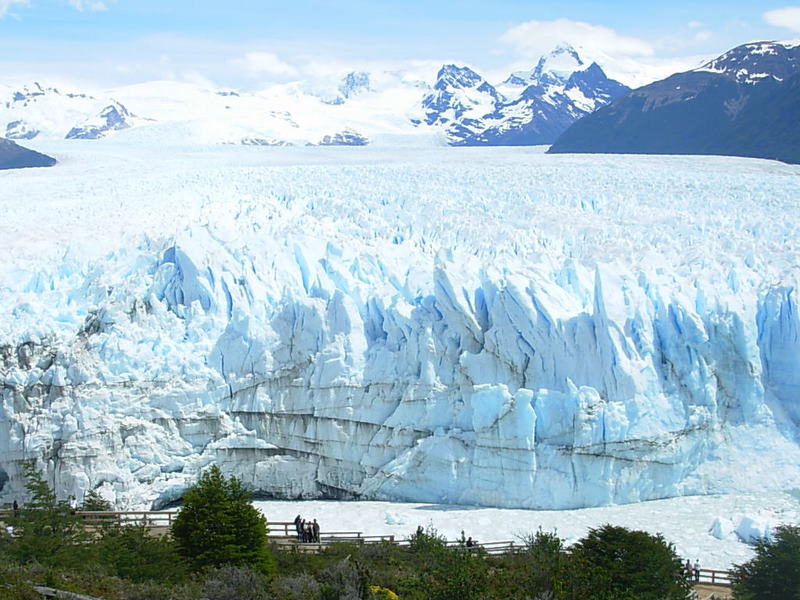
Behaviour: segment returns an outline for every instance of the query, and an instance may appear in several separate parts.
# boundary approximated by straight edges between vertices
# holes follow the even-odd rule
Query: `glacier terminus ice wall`
[[[507,507],[572,508],[677,496],[796,486],[800,480],[800,319],[798,290],[798,168],[765,161],[723,158],[547,156],[530,149],[432,149],[421,151],[290,149],[143,150],[108,145],[53,147],[62,164],[55,169],[2,174],[0,228],[0,503],[23,497],[22,461],[34,458],[63,497],[96,489],[119,507],[159,507],[175,501],[206,465],[217,463],[262,495],[284,498],[367,498]]]

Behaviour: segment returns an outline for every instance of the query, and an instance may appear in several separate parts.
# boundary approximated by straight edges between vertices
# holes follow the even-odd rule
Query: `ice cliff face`
[[[230,155],[160,157],[146,181],[138,177],[138,157],[102,156],[90,188],[76,158],[58,176],[8,177],[8,189],[33,189],[42,200],[23,215],[0,203],[17,232],[40,222],[36,240],[71,231],[70,251],[25,243],[0,273],[0,501],[18,497],[22,459],[36,458],[64,495],[98,489],[121,506],[160,506],[175,499],[205,465],[215,461],[262,494],[284,497],[361,497],[500,506],[562,508],[628,502],[671,496],[797,485],[800,480],[798,385],[797,226],[793,168],[732,159],[556,158],[528,153],[460,154],[454,149],[400,156],[339,154],[340,164],[302,166],[306,150],[280,149],[288,154],[245,155],[242,148]],[[58,220],[41,218],[66,205]],[[122,220],[128,237],[116,235]]]

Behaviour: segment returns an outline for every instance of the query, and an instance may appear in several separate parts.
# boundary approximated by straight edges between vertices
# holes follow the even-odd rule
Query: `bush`
[[[593,529],[572,548],[569,567],[570,581],[565,581],[570,587],[571,597],[577,600],[672,600],[689,598],[691,590],[679,558],[672,547],[660,536],[609,525]]]
[[[535,533],[522,537],[523,546],[516,552],[502,556],[490,558],[495,568],[491,583],[493,594],[498,597],[515,597],[538,598],[552,597],[563,590],[564,586],[562,582],[566,577],[564,572],[567,559],[562,540],[554,533],[545,532],[540,529]]]
[[[24,464],[24,472],[29,499],[20,510],[18,515],[9,519],[10,524],[14,527],[15,536],[7,546],[8,553],[19,562],[23,563],[37,561],[43,564],[73,565],[80,564],[89,539],[80,517],[74,514],[67,503],[59,501],[53,491],[37,469],[34,461],[29,461]]]
[[[202,475],[197,485],[187,490],[183,497],[183,504],[172,526],[172,533],[180,552],[195,569],[228,565],[239,566],[251,566],[265,574],[274,573],[274,564],[267,546],[267,521],[251,503],[252,496],[234,476],[227,480],[215,464]]]
[[[6,564],[0,561],[0,600],[41,600],[41,595],[37,593],[23,569],[15,565]]]
[[[268,593],[268,584],[264,576],[250,569],[230,566],[226,566],[208,571],[205,584],[205,599],[210,600],[268,600],[270,597]]]
[[[485,553],[479,548],[468,548],[463,544],[456,546],[448,546],[445,539],[434,529],[429,528],[424,532],[419,531],[411,537],[410,550],[415,556],[414,566],[421,572],[421,577],[416,582],[417,590],[405,590],[398,588],[399,596],[404,597],[409,593],[416,597],[423,597],[432,600],[474,600],[484,597],[488,589],[488,566],[485,559]]]
[[[166,536],[159,537],[152,535],[146,527],[130,526],[115,526],[103,530],[102,537],[95,543],[95,554],[99,563],[110,568],[112,573],[127,580],[138,583],[148,582],[175,583],[182,582],[187,574],[185,564],[178,552],[175,543]]]
[[[307,574],[296,576],[284,577],[273,582],[272,588],[275,595],[278,600],[318,600],[321,595],[321,586],[311,575]]]
[[[366,600],[372,596],[369,590],[369,574],[365,566],[359,561],[347,557],[321,573],[320,578],[321,582],[320,599],[325,600]]]
[[[781,526],[776,528],[772,540],[766,539],[754,543],[755,555],[753,559],[735,568],[734,597],[738,600],[800,600],[800,526]]]

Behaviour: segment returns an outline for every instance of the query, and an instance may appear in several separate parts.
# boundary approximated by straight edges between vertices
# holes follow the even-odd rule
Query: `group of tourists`
[[[688,579],[692,579],[696,582],[698,582],[700,578],[700,568],[701,568],[699,560],[696,559],[693,566],[687,558],[684,568],[685,573]]]
[[[306,521],[298,514],[294,521],[298,541],[304,543],[320,543],[320,527],[316,519]]]

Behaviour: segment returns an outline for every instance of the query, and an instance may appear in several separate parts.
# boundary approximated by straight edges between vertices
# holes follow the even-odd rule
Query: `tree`
[[[113,507],[109,501],[104,498],[95,490],[89,490],[85,495],[81,508],[82,511],[91,511],[104,512],[111,511]]]
[[[510,563],[519,563],[523,568],[517,569],[519,578],[516,584],[522,587],[529,597],[535,597],[563,589],[564,570],[567,559],[562,539],[555,533],[545,532],[540,528],[536,533],[526,535],[522,539],[524,545],[522,550],[509,558]]]
[[[271,574],[275,568],[267,546],[267,521],[251,503],[252,496],[235,477],[225,478],[218,466],[214,465],[201,476],[197,484],[185,492],[182,506],[172,526],[172,534],[178,546],[179,551],[195,569],[228,565],[250,565],[264,574]]]
[[[755,557],[743,564],[735,566],[734,583],[734,597],[738,600],[800,600],[800,527],[784,525],[776,528],[772,538],[759,540],[754,545]]]
[[[64,564],[70,562],[77,557],[79,548],[84,548],[89,539],[80,517],[75,515],[67,503],[58,500],[56,495],[37,469],[35,461],[27,461],[23,466],[26,481],[25,485],[29,498],[17,515],[9,520],[14,529],[15,536],[8,551],[18,560],[23,563],[35,560],[43,564]]]
[[[425,532],[418,531],[410,539],[410,550],[415,556],[415,563],[421,571],[422,576],[418,582],[423,597],[432,600],[476,600],[485,596],[489,584],[488,567],[485,558],[485,552],[479,547],[466,547],[462,536],[461,544],[454,546],[448,546],[445,539],[432,527]],[[406,596],[401,591],[400,596]]]
[[[604,524],[600,529],[593,529],[582,539],[573,546],[570,561],[571,580],[566,583],[570,585],[572,598],[584,600],[632,599],[641,600],[672,600],[689,598],[691,586],[686,577],[681,562],[672,545],[667,543],[662,536]]]

